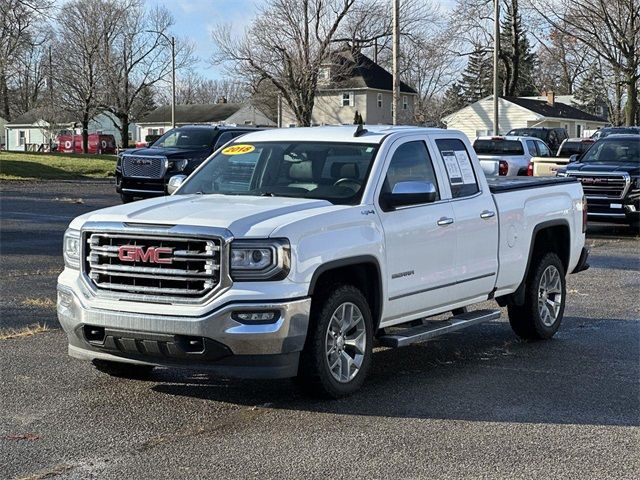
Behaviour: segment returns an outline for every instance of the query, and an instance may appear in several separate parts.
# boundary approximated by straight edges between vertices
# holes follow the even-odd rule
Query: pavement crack
[[[23,477],[18,477],[17,480],[40,480],[50,478],[61,475],[70,471],[74,469],[76,465],[62,464],[58,464],[39,471],[33,474]]]

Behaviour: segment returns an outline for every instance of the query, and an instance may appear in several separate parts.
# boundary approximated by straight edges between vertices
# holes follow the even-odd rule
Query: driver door
[[[390,210],[383,208],[380,201],[377,205],[384,233],[387,262],[387,282],[388,302],[385,317],[390,320],[408,316],[420,317],[426,310],[453,303],[455,299],[454,276],[456,243],[455,220],[448,186],[439,180],[443,178],[443,169],[436,156],[431,154],[425,138],[414,136],[401,139],[391,146],[385,170],[384,180],[377,193],[378,197],[385,192],[391,192],[396,184],[409,181],[430,182],[437,188],[437,199],[433,203],[409,205]]]

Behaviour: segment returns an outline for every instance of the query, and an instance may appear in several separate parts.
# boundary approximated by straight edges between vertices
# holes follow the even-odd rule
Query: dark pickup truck
[[[569,176],[578,178],[583,186],[588,206],[588,219],[592,221],[600,221],[628,223],[634,229],[640,228],[640,135],[626,134],[614,134],[597,141],[585,154],[572,156],[566,168],[558,171],[558,176]]]
[[[137,198],[145,198],[165,195],[167,191],[167,184],[170,178],[175,175],[189,175],[207,158],[220,147],[238,136],[260,129],[251,127],[214,126],[204,125],[193,125],[180,127],[170,130],[148,147],[126,150],[119,155],[116,167],[116,189],[125,204]]]

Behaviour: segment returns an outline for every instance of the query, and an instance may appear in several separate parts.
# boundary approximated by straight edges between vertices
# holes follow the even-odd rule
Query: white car
[[[452,130],[380,127],[317,127],[252,132],[219,150],[186,179],[177,175],[169,182],[174,195],[112,207],[82,215],[72,221],[64,237],[65,268],[58,280],[58,317],[68,337],[70,356],[93,361],[97,368],[114,375],[136,376],[149,374],[155,366],[202,368],[224,376],[281,378],[296,376],[304,388],[329,397],[346,396],[360,387],[372,365],[374,340],[387,347],[400,347],[500,317],[500,309],[466,309],[491,299],[508,308],[509,320],[516,334],[524,338],[551,338],[560,326],[567,298],[565,275],[586,269],[584,198],[581,184],[573,178],[520,178],[487,180],[466,135]],[[452,312],[447,320],[432,321],[432,316]]]
[[[481,136],[475,140],[473,146],[485,174],[489,176],[520,176],[532,175],[530,165],[534,157],[540,157],[547,158],[552,156],[549,147],[541,140],[535,137],[517,136]]]

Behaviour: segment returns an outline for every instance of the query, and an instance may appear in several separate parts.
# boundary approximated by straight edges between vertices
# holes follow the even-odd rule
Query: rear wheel
[[[111,376],[122,378],[140,379],[147,378],[150,376],[155,366],[148,365],[130,364],[126,363],[95,359],[92,363],[96,369]]]
[[[525,286],[525,300],[523,306],[509,305],[508,310],[509,320],[513,330],[520,337],[528,340],[547,339],[552,337],[560,326],[564,313],[566,293],[566,283],[564,267],[559,257],[554,253],[546,253],[532,268],[527,278]]]
[[[371,364],[373,333],[372,317],[367,301],[359,289],[349,284],[334,288],[314,301],[305,347],[301,355],[297,381],[306,392],[318,396],[337,398],[350,395],[360,388],[364,381]]]

